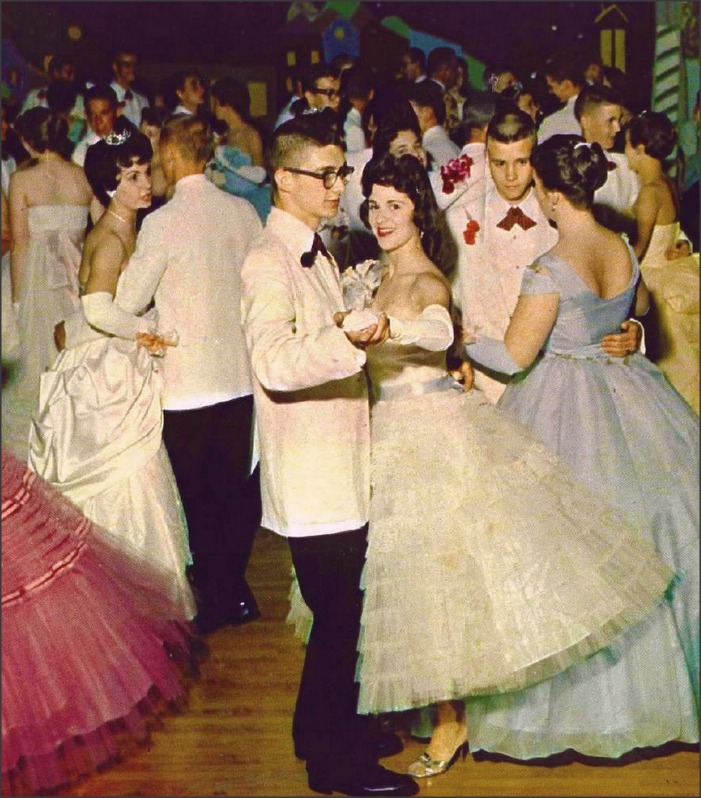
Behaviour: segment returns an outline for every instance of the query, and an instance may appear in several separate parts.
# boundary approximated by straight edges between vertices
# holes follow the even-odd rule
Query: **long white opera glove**
[[[417,319],[403,320],[392,316],[388,316],[390,327],[390,339],[404,345],[414,345],[429,351],[440,351],[447,350],[454,340],[454,333],[452,320],[447,309],[441,305],[434,304],[426,307]]]
[[[155,332],[156,326],[154,321],[147,318],[135,316],[125,311],[115,303],[111,294],[105,291],[101,291],[82,296],[81,299],[86,319],[91,326],[109,334],[128,339],[135,339],[138,332]]]

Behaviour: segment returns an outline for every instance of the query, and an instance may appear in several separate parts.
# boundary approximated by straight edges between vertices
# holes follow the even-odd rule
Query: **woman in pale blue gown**
[[[640,313],[647,299],[635,255],[626,241],[596,223],[591,212],[593,192],[606,179],[606,162],[602,149],[575,136],[554,136],[535,150],[532,160],[536,175],[536,192],[543,211],[558,225],[559,243],[525,272],[520,298],[503,342],[481,337],[466,346],[470,358],[513,377],[498,407],[525,425],[569,466],[577,479],[606,496],[652,543],[678,578],[668,602],[639,628],[623,636],[618,644],[544,683],[517,693],[467,702],[471,750],[482,749],[524,759],[546,756],[569,749],[591,756],[617,757],[637,747],[658,746],[671,741],[694,743],[699,741],[699,495],[699,420],[658,369],[638,352],[618,360],[607,357],[598,343],[605,332],[620,326],[636,299]]]

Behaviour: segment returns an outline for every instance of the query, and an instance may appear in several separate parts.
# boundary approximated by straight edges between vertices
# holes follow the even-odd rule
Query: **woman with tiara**
[[[186,670],[190,663],[191,629],[180,606],[169,598],[171,577],[154,564],[145,563],[138,553],[125,551],[124,542],[115,547],[115,536],[94,525],[68,500],[7,451],[2,451],[2,795],[42,795],[71,783],[122,756],[135,742],[145,740],[156,716],[181,704],[186,694]]]
[[[426,751],[408,772],[419,779],[446,771],[466,745],[471,733],[465,719],[464,702],[467,696],[514,691],[552,677],[616,640],[619,633],[657,609],[670,575],[651,546],[598,496],[570,479],[563,464],[525,429],[455,382],[447,372],[446,351],[453,341],[449,285],[434,261],[440,249],[436,204],[427,173],[414,156],[386,156],[367,165],[363,174],[364,214],[383,251],[386,265],[354,269],[355,275],[343,274],[347,298],[356,295],[357,308],[340,321],[347,328],[367,326],[378,313],[388,314],[390,339],[366,351],[372,393],[371,426],[372,487],[367,558],[362,581],[364,592],[362,625],[358,648],[359,712],[377,714],[436,705],[438,720]]]
[[[641,625],[604,652],[544,683],[515,694],[472,700],[467,707],[473,750],[484,749],[522,759],[546,756],[569,749],[596,757],[617,757],[636,748],[659,746],[671,741],[694,743],[699,741],[699,420],[658,368],[637,352],[613,361],[598,346],[602,332],[617,328],[635,302],[637,312],[643,311],[648,299],[634,251],[625,240],[596,223],[591,211],[594,191],[606,181],[607,161],[599,144],[586,144],[580,137],[557,135],[537,147],[532,157],[538,203],[559,230],[559,242],[525,272],[518,303],[503,341],[481,337],[466,346],[469,357],[513,377],[498,407],[533,431],[535,437],[566,462],[577,480],[599,492],[654,544],[663,560],[676,573],[676,583],[669,599]]]
[[[171,592],[190,618],[195,612],[185,570],[190,561],[186,525],[180,497],[162,438],[161,382],[155,354],[163,354],[167,341],[155,334],[156,322],[152,317],[136,317],[121,310],[113,301],[119,276],[135,248],[137,211],[151,203],[150,164],[153,150],[147,137],[123,119],[111,134],[88,149],[84,166],[91,188],[106,210],[87,238],[79,273],[83,314],[70,316],[67,323],[92,326],[92,333],[74,336],[82,342],[61,352],[51,369],[42,374],[40,407],[31,424],[29,466],[73,501],[94,522],[125,539],[145,558],[171,573]]]

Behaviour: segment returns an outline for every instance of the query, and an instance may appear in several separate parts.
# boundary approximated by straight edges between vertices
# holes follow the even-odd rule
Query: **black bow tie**
[[[302,267],[309,268],[314,264],[317,253],[320,253],[328,259],[330,259],[330,255],[321,238],[318,234],[315,233],[314,238],[313,245],[311,250],[302,254],[300,260]]]
[[[129,90],[127,90],[124,95],[124,101],[131,101],[133,98],[133,93]]]

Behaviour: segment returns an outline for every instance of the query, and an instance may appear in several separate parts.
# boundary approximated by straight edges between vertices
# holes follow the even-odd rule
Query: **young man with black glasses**
[[[382,314],[377,323],[357,332],[343,332],[335,316],[344,309],[338,268],[316,232],[322,220],[336,215],[350,168],[346,166],[337,116],[326,110],[290,120],[276,129],[267,155],[274,203],[263,232],[247,256],[242,269],[242,320],[250,357],[260,444],[263,526],[287,538],[302,596],[314,614],[293,722],[294,753],[306,760],[309,786],[317,792],[339,792],[354,796],[415,794],[419,787],[410,777],[384,769],[377,764],[378,756],[402,750],[398,738],[394,750],[374,731],[370,720],[356,713],[358,692],[355,676],[362,598],[360,580],[367,542],[370,485],[369,462],[370,445],[368,392],[364,372],[365,348],[386,340],[389,330],[387,318]]]

